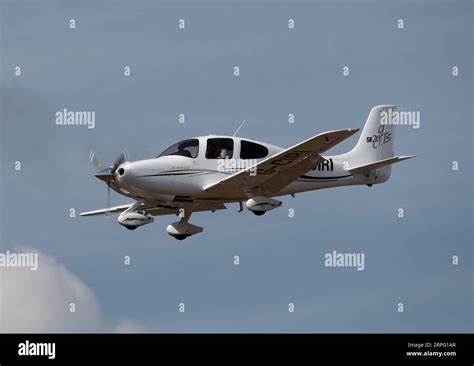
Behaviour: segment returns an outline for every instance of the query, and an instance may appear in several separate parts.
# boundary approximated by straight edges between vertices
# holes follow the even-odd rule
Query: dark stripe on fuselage
[[[203,171],[200,171],[196,172],[169,172],[146,175],[142,175],[137,177],[154,177],[165,176],[184,175],[198,175],[207,173],[211,173],[209,172]]]
[[[304,175],[299,178],[298,177],[298,181],[300,179],[319,180],[326,180],[330,179],[334,180],[335,179],[339,179],[349,177],[353,175],[354,174],[350,174],[348,175],[340,176],[322,177],[316,177]]]
[[[176,171],[170,171],[154,174],[137,176],[140,177],[149,177],[172,176],[177,175],[175,176],[195,175],[217,173],[232,173],[228,172],[209,170],[201,170],[195,171],[178,170]],[[304,175],[297,179],[296,181],[301,181],[299,182],[306,181],[304,182],[313,181],[335,181],[335,180],[353,176],[353,174],[349,174],[347,175],[341,176],[319,177]],[[257,174],[258,176],[258,171]]]
[[[232,171],[226,171],[208,170],[202,169],[204,170],[197,170],[193,169],[192,171],[190,170],[183,170],[167,171],[159,173],[139,176],[137,177],[146,177],[163,176],[184,175],[195,175],[202,174],[221,173],[226,173],[231,174],[240,171],[240,170],[234,172]]]

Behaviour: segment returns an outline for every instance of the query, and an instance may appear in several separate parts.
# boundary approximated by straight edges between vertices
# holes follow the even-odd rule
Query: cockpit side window
[[[241,144],[240,157],[242,159],[258,159],[266,157],[268,154],[268,150],[266,147],[259,144],[244,140],[241,140]]]
[[[171,146],[161,153],[158,157],[174,155],[182,156],[191,158],[195,158],[198,156],[199,146],[199,139],[189,139],[177,143]]]
[[[233,150],[234,144],[233,139],[229,138],[210,138],[207,140],[206,159],[219,159],[232,158],[233,154]]]

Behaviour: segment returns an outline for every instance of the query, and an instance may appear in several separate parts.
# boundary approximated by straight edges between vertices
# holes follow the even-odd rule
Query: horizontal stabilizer
[[[385,159],[368,164],[349,169],[348,172],[352,173],[353,174],[359,174],[368,172],[375,169],[380,168],[387,165],[396,163],[405,160],[415,157],[415,155],[411,155],[409,156],[398,156]]]

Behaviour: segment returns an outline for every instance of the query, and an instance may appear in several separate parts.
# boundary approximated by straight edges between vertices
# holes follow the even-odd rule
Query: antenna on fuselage
[[[246,120],[243,120],[237,129],[232,136],[235,137],[240,130],[246,122]]]

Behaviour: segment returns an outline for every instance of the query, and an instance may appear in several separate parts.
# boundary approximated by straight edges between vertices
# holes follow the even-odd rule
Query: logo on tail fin
[[[385,127],[384,125],[380,125],[378,129],[378,134],[375,134],[366,138],[366,142],[368,143],[372,143],[372,147],[375,149],[380,148],[378,147],[382,146],[391,141],[391,132],[383,132],[385,131]]]

